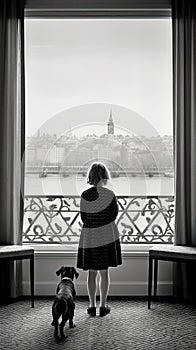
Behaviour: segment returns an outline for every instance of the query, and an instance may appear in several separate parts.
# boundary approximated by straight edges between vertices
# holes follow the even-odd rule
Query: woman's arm
[[[118,214],[118,206],[116,197],[114,194],[112,201],[110,205],[110,211],[112,220],[113,222],[116,218]]]

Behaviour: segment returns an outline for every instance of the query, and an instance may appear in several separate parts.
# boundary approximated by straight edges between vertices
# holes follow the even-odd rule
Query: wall
[[[110,295],[129,296],[147,296],[148,276],[148,254],[149,246],[143,246],[139,245],[130,247],[128,252],[128,247],[122,247],[123,253],[122,251],[123,264],[117,268],[110,268],[111,283],[109,293]],[[46,296],[51,296],[55,294],[56,286],[59,280],[55,273],[57,269],[63,265],[66,266],[76,266],[76,249],[67,247],[65,252],[65,246],[53,245],[45,246],[35,246],[35,295]],[[161,261],[159,263],[157,295],[172,295],[172,263]],[[87,272],[78,269],[79,277],[75,282],[77,294],[82,296],[87,294],[86,282]],[[30,295],[29,280],[29,260],[23,260],[23,295]]]

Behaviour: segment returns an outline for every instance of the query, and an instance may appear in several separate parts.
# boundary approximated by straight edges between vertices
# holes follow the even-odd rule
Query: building
[[[112,114],[112,108],[110,111],[110,115],[108,123],[108,135],[114,135],[114,124]]]

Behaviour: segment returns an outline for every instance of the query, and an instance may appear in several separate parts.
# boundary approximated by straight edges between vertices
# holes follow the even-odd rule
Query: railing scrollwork
[[[25,197],[23,236],[23,243],[43,243],[48,244],[52,243],[67,244],[78,244],[82,224],[79,211],[80,205],[80,197],[72,195],[64,196],[56,196],[48,195],[43,196],[34,195]],[[119,211],[116,221],[120,234],[121,243],[126,244],[140,244],[161,243],[163,244],[172,243],[174,232],[174,196],[117,196]]]

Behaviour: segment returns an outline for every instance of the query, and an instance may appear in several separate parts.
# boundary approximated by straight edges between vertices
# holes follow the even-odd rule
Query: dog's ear
[[[76,280],[79,276],[79,274],[76,270],[75,267],[72,267]]]
[[[59,270],[56,271],[56,275],[59,276],[61,273],[64,267],[62,265],[60,269],[59,267]]]

